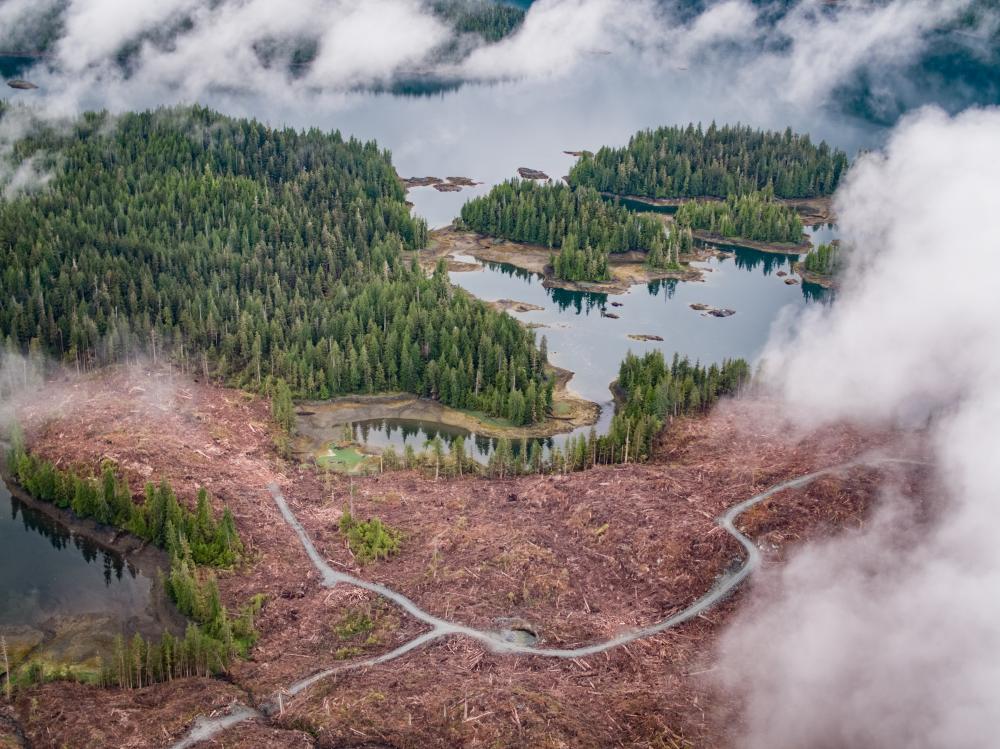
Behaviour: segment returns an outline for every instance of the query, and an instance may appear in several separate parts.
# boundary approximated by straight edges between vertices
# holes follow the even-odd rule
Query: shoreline
[[[0,462],[0,478],[14,502],[60,526],[73,537],[84,538],[103,552],[117,555],[123,562],[149,581],[149,599],[144,607],[131,612],[132,630],[148,639],[157,639],[167,632],[182,637],[189,621],[179,613],[170,599],[165,586],[166,577],[169,573],[169,561],[166,552],[123,530],[78,517],[70,511],[34,497],[18,484],[5,463]],[[95,663],[92,656],[87,658],[73,657],[67,660],[52,655],[51,648],[68,637],[74,641],[91,643],[99,651],[108,645],[106,641],[116,633],[105,629],[105,622],[99,614],[76,614],[57,611],[46,622],[14,624],[7,628],[7,639],[20,668],[34,662],[50,667],[65,667],[80,675],[88,674]],[[33,633],[42,633],[38,640]],[[144,614],[147,621],[139,621]]]
[[[169,572],[169,559],[165,551],[156,547],[124,530],[101,524],[94,520],[78,517],[70,510],[61,508],[52,503],[34,497],[18,484],[4,461],[0,466],[0,478],[13,498],[29,508],[42,514],[65,528],[73,534],[83,536],[103,550],[116,554],[148,577],[154,580],[158,571]]]
[[[812,226],[817,224],[836,223],[836,216],[833,210],[832,199],[831,195],[811,198],[775,198],[776,201],[795,208],[804,224]],[[709,196],[678,198],[655,198],[646,196],[605,192],[601,192],[602,197],[624,199],[656,207],[663,207],[676,208],[688,202],[722,202],[723,199],[715,196]]]
[[[696,230],[692,232],[695,239],[705,243],[710,243],[722,249],[729,247],[749,249],[772,254],[787,255],[803,255],[808,253],[813,246],[807,238],[800,244],[758,242],[738,237],[727,237],[714,233],[701,230]]]
[[[483,417],[476,413],[453,408],[436,401],[407,393],[387,393],[367,395],[349,395],[327,401],[303,401],[296,404],[296,452],[302,454],[313,453],[336,438],[336,430],[346,424],[375,420],[394,419],[430,422],[467,431],[482,437],[515,439],[530,438],[546,438],[596,424],[600,415],[601,407],[574,394],[567,387],[574,373],[551,365],[549,369],[556,377],[556,385],[553,397],[553,412],[543,421],[533,425],[516,426],[490,422],[491,417]],[[567,410],[565,416],[556,413],[561,405]]]
[[[792,271],[800,276],[803,282],[817,285],[828,290],[837,290],[839,287],[839,282],[835,277],[822,275],[806,270],[803,262],[796,262],[792,264]]]
[[[558,288],[573,291],[612,294],[624,294],[633,286],[661,280],[701,281],[705,270],[689,267],[679,270],[652,269],[645,265],[643,252],[609,253],[609,268],[613,276],[612,280],[603,282],[567,281],[555,278],[549,263],[553,250],[544,247],[494,238],[472,232],[461,231],[451,226],[432,231],[430,246],[421,253],[424,267],[432,266],[442,258],[448,263],[449,270],[457,272],[474,271],[479,267],[451,257],[456,253],[470,256],[481,262],[504,263],[541,276],[544,288]],[[705,259],[717,252],[704,250],[682,258],[682,264]]]

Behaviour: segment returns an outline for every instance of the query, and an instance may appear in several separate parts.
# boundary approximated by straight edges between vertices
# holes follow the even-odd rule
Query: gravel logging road
[[[389,600],[415,619],[429,626],[429,630],[395,649],[374,658],[322,670],[291,685],[257,709],[237,704],[230,714],[213,718],[199,718],[190,732],[169,749],[186,749],[246,720],[270,715],[281,709],[283,697],[293,697],[320,681],[339,673],[364,668],[391,661],[440,638],[451,636],[463,636],[479,641],[496,653],[571,659],[594,655],[673,628],[704,613],[724,599],[761,565],[761,556],[756,544],[736,528],[735,521],[742,513],[782,491],[804,487],[820,477],[862,465],[899,464],[915,464],[919,461],[874,456],[843,463],[784,481],[732,506],[717,520],[717,524],[739,542],[747,554],[740,567],[721,576],[713,587],[682,611],[646,627],[627,631],[607,640],[576,648],[565,649],[545,648],[509,641],[502,632],[476,629],[462,624],[441,619],[425,611],[407,597],[383,585],[365,580],[332,568],[317,550],[276,484],[270,484],[268,488],[283,517],[298,537],[311,561],[320,573],[323,587],[331,588],[339,584],[347,584],[370,591]]]

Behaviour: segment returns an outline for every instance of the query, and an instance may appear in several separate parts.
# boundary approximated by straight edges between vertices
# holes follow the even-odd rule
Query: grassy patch
[[[334,653],[334,660],[347,660],[363,654],[363,649],[358,647],[340,647]]]
[[[505,418],[488,415],[485,412],[466,409],[458,409],[463,413],[473,418],[482,424],[499,429],[509,429],[516,428],[514,423]]]
[[[30,659],[18,668],[12,668],[11,684],[15,690],[53,681],[70,681],[88,684],[100,684],[100,673],[99,666],[95,666],[88,662],[82,664],[64,663],[50,660],[42,656],[37,656]]]
[[[553,404],[552,411],[553,415],[558,416],[570,416],[572,413],[572,408],[571,404],[562,401],[558,401]]]
[[[391,639],[391,635],[400,625],[400,621],[394,610],[380,599],[370,603],[348,608],[340,620],[331,628],[341,645],[334,650],[334,657],[338,660],[345,660],[359,656],[382,646]]]
[[[334,632],[339,638],[344,640],[353,638],[359,635],[370,633],[374,625],[372,618],[366,611],[359,609],[350,609],[341,620],[338,624],[334,625]]]
[[[357,521],[346,508],[340,521],[340,529],[347,537],[351,550],[355,557],[360,563],[365,564],[380,559],[385,559],[399,551],[402,534],[398,531],[386,525],[377,517],[364,521]]]
[[[363,472],[370,461],[370,457],[353,445],[343,447],[331,445],[326,452],[317,456],[316,461],[320,468],[337,472],[350,474]]]

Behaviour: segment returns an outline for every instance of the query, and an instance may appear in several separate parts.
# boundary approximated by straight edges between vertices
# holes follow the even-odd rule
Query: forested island
[[[834,288],[837,284],[836,277],[842,269],[843,261],[840,243],[836,241],[828,244],[822,244],[807,254],[804,260],[796,265],[796,269],[805,280],[827,288]]]
[[[762,191],[756,191],[739,195],[731,195],[724,201],[689,201],[680,206],[675,216],[675,222],[696,232],[702,232],[709,238],[741,239],[756,242],[801,245],[804,238],[803,225],[795,209],[776,201],[771,190],[768,188]]]
[[[441,400],[444,404],[532,422],[545,418],[553,391],[533,335],[513,319],[450,287],[443,266],[429,278],[402,254],[426,243],[425,222],[411,217],[388,153],[337,133],[270,128],[252,120],[228,118],[198,106],[111,117],[102,113],[85,114],[66,132],[46,128],[15,144],[16,158],[50,161],[54,176],[44,189],[0,203],[0,289],[6,302],[0,308],[0,332],[8,349],[52,357],[80,370],[98,367],[137,351],[175,361],[183,369],[256,390],[269,391],[279,379],[287,382],[296,397],[327,398],[337,394],[401,390]]]
[[[574,236],[581,245],[588,245],[605,253],[622,253],[634,250],[646,251],[666,240],[662,224],[651,217],[631,212],[619,205],[605,200],[593,189],[573,189],[561,183],[539,183],[529,180],[509,180],[492,188],[488,195],[468,201],[461,209],[461,225],[484,234],[557,249],[562,247],[567,237]]]
[[[848,165],[847,154],[822,142],[815,146],[807,135],[794,134],[789,128],[782,132],[756,130],[748,126],[734,125],[717,126],[713,122],[706,130],[697,125],[663,127],[637,132],[623,148],[603,147],[595,153],[583,153],[569,175],[570,185],[591,187],[602,192],[662,199],[712,197],[721,198],[771,187],[778,198],[811,198],[832,195]]]
[[[654,267],[677,268],[682,247],[682,233],[670,241],[662,223],[654,217],[630,211],[618,204],[607,200],[591,188],[573,188],[561,183],[537,183],[530,180],[509,180],[493,188],[487,195],[470,201],[463,206],[459,226],[487,235],[559,250],[551,259],[555,277],[568,281],[605,281],[609,280],[608,255],[636,251],[645,253]]]
[[[490,2],[489,0],[434,0],[431,5],[433,12],[460,33],[477,35],[487,42],[497,42],[515,32],[523,22],[526,10],[510,4]]]

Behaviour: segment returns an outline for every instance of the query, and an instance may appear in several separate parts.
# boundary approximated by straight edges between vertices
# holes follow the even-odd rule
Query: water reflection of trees
[[[802,293],[807,302],[816,302],[826,304],[832,303],[835,296],[833,292],[817,284],[806,282],[802,282],[801,287]]]
[[[652,204],[641,201],[619,196],[614,196],[604,195],[603,197],[609,202],[619,204],[631,212],[640,213],[652,213],[672,215],[677,213],[680,205],[660,205]]]
[[[658,279],[647,283],[647,291],[652,296],[657,296],[662,292],[664,296],[664,300],[667,301],[673,298],[676,292],[679,281],[676,279]]]
[[[798,255],[783,255],[763,252],[746,248],[734,248],[734,262],[736,267],[749,272],[753,272],[760,268],[765,276],[786,268],[790,269],[792,263],[798,260]]]
[[[557,307],[560,312],[571,310],[578,314],[589,313],[593,310],[606,310],[608,295],[604,293],[575,291],[556,287],[545,289],[547,296]],[[483,265],[488,269],[518,280],[531,284],[543,277],[539,274],[507,263],[499,263],[486,261]]]
[[[495,271],[507,276],[531,283],[537,278],[541,278],[540,274],[506,263],[499,263],[486,261],[484,265],[491,270]]]
[[[476,434],[459,427],[453,427],[417,420],[395,419],[375,419],[351,424],[353,436],[356,441],[363,444],[370,444],[370,438],[377,433],[384,435],[383,443],[403,450],[407,444],[419,452],[423,451],[427,443],[439,437],[449,447],[459,436],[465,439],[467,451],[472,446],[474,456],[484,460],[489,458],[499,445],[499,438]],[[532,444],[537,443],[545,455],[556,443],[552,437],[510,440],[514,455],[520,455],[522,450],[530,450]]]
[[[16,521],[19,514],[25,532],[36,533],[47,539],[54,548],[60,551],[67,550],[72,544],[88,564],[100,561],[104,571],[105,584],[110,585],[113,578],[120,581],[126,572],[134,579],[137,574],[137,570],[116,553],[108,550],[85,536],[73,533],[67,528],[48,516],[31,508],[11,495],[11,518]]]
[[[603,293],[573,291],[560,288],[546,289],[550,298],[557,306],[561,313],[572,309],[578,314],[589,313],[593,310],[603,311],[607,306],[608,295]]]

